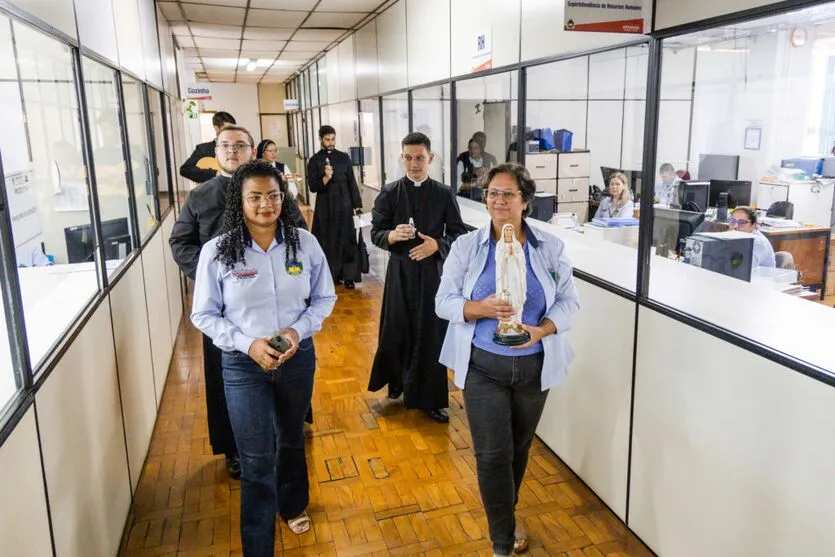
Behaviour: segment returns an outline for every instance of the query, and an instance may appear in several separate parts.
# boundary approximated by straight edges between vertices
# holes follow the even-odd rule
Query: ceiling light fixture
[[[247,62],[246,68],[246,72],[254,72],[256,68],[256,61],[251,59]]]

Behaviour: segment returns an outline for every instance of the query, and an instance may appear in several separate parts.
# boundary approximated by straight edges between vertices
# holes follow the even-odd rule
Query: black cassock
[[[417,188],[407,176],[398,181],[384,186],[373,207],[371,237],[375,245],[390,252],[382,306],[378,346],[370,377],[369,390],[376,391],[389,384],[391,388],[402,388],[406,407],[427,410],[449,407],[446,368],[438,362],[447,324],[435,314],[435,296],[438,290],[443,263],[455,239],[466,232],[457,203],[449,187],[429,178]],[[409,250],[424,242],[416,235],[416,239],[388,245],[388,233],[400,224],[408,224],[410,216],[419,232],[432,237],[438,242],[439,252],[420,262],[409,259]]]
[[[346,280],[358,281],[362,278],[351,270],[359,267],[355,263],[357,245],[356,232],[353,222],[354,209],[363,207],[350,158],[346,153],[334,150],[329,153],[323,148],[309,160],[307,167],[307,177],[310,190],[317,194],[311,232],[316,236],[326,256],[331,273],[335,281]],[[333,169],[332,179],[326,184],[322,183],[328,159]],[[350,266],[350,272],[345,266]]]

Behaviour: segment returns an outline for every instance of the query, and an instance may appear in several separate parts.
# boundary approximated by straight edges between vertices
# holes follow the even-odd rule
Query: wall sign
[[[476,33],[473,44],[474,48],[472,59],[472,72],[477,72],[487,70],[492,68],[492,29]]]
[[[643,9],[644,0],[566,0],[565,9],[565,22],[564,29],[568,31],[575,31],[642,34],[644,26]]]
[[[195,84],[187,85],[187,91],[186,100],[212,100],[211,89],[211,83],[199,83]]]
[[[284,99],[283,104],[284,110],[288,112],[295,112],[299,110],[299,99]]]

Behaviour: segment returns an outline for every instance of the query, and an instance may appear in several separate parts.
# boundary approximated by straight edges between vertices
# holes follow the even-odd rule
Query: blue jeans
[[[515,523],[514,512],[528,460],[529,450],[549,392],[541,390],[540,378],[543,362],[543,353],[519,357],[496,355],[473,346],[463,394],[476,458],[478,483],[487,518],[494,554],[511,555],[513,550]]]
[[[238,352],[224,353],[222,357],[223,375],[228,408],[241,462],[241,512],[240,523],[243,552],[246,557],[272,557],[274,553],[276,513],[286,520],[296,517],[304,511],[309,501],[309,486],[305,453],[304,419],[310,405],[315,369],[315,351],[312,339],[301,340],[297,353],[277,370],[265,373],[248,355]]]

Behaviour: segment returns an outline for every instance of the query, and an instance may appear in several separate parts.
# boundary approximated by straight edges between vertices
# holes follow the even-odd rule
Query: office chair
[[[688,170],[677,170],[675,173],[681,180],[686,181],[691,180],[691,176]]]
[[[792,202],[786,201],[780,201],[772,204],[768,209],[766,215],[768,217],[779,217],[791,220],[793,217],[794,207]]]
[[[793,256],[790,252],[784,251],[776,251],[775,256],[776,268],[783,269],[794,270],[795,268]]]

